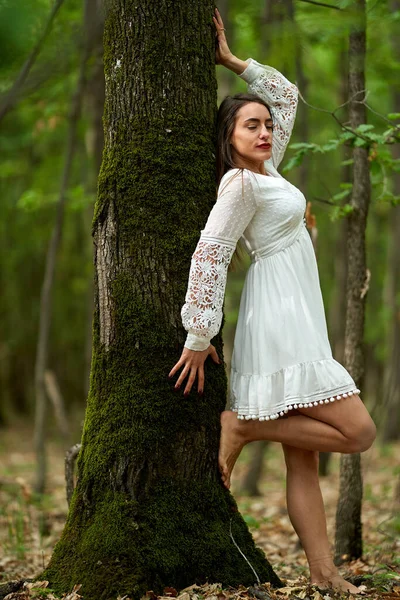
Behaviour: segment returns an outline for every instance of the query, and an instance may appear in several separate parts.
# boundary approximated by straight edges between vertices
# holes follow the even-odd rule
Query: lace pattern
[[[190,276],[190,281],[181,314],[185,327],[188,331],[209,340],[217,334],[221,325],[227,270],[234,251],[235,246],[200,240],[192,257]]]
[[[273,113],[274,128],[272,142],[272,161],[275,168],[280,164],[291,136],[292,130],[294,125],[298,101],[298,90],[296,86],[285,78],[281,73],[272,67],[261,65],[252,59],[248,68],[252,66],[255,77],[252,81],[248,81],[248,90],[261,98],[270,105]]]
[[[238,170],[236,174],[231,170],[221,181],[217,200],[212,209],[192,257],[185,303],[181,311],[182,323],[188,333],[185,346],[193,350],[205,350],[209,345],[211,338],[217,334],[221,326],[223,305],[228,267],[237,243],[256,212],[257,207],[249,174]]]

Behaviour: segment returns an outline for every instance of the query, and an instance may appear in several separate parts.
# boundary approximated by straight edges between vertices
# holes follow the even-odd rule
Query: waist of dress
[[[250,251],[251,262],[253,263],[266,258],[270,257],[279,253],[289,248],[303,236],[307,232],[305,220],[303,222],[299,229],[299,231],[295,238],[293,239],[284,246],[280,246],[277,249],[276,244],[273,248],[270,245],[262,247],[256,250]]]

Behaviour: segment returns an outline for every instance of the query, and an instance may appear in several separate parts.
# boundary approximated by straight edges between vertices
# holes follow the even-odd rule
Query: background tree
[[[207,360],[204,395],[199,399],[194,388],[188,398],[176,393],[166,375],[180,356],[185,337],[179,316],[186,289],[190,259],[200,230],[215,199],[214,158],[214,130],[216,107],[216,84],[214,72],[215,35],[212,25],[213,3],[207,0],[195,5],[187,0],[172,7],[163,0],[149,4],[146,0],[123,2],[117,0],[110,5],[105,27],[105,147],[93,226],[95,242],[96,287],[91,383],[78,467],[78,479],[66,526],[44,575],[55,589],[65,591],[78,581],[87,600],[112,597],[118,593],[138,598],[149,588],[159,593],[166,585],[182,588],[194,582],[216,581],[228,585],[249,584],[257,580],[280,583],[260,550],[256,548],[229,492],[222,486],[218,472],[219,416],[225,405],[226,377],[223,368]],[[221,353],[220,336],[215,343]]]
[[[370,198],[370,179],[367,147],[355,146],[353,150],[353,184],[350,205],[352,209],[348,216],[347,239],[348,260],[347,275],[347,295],[344,363],[359,387],[363,389],[364,359],[363,350],[365,307],[365,298],[368,288],[368,280],[366,262],[365,236]],[[361,460],[359,454],[342,454],[340,470],[340,491],[336,517],[335,562],[339,565],[344,561],[362,556],[362,536],[361,513],[363,486],[362,487]],[[365,0],[356,0],[352,6],[354,21],[351,28],[349,48],[349,121],[353,130],[366,122],[366,107],[361,101],[365,94],[366,12]]]

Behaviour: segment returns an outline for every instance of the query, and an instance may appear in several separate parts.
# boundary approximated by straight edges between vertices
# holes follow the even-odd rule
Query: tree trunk
[[[348,261],[347,252],[347,219],[343,219],[339,222],[334,261],[335,289],[329,317],[333,355],[336,360],[342,364],[344,363],[345,326],[346,320],[346,299],[347,265]],[[348,95],[348,75],[347,54],[343,50],[340,54],[339,68],[341,76],[340,79],[340,103],[343,104],[347,101]],[[319,472],[320,476],[328,476],[329,472],[331,453],[320,453]],[[341,178],[343,182],[349,182],[351,179],[351,172],[350,165],[343,165],[341,171]],[[348,146],[342,146],[342,155],[343,161],[348,160],[351,156]],[[347,121],[347,114],[344,120]]]
[[[86,139],[86,148],[90,161],[90,168],[87,173],[86,188],[88,195],[94,196],[96,191],[98,175],[100,170],[104,143],[103,125],[102,120],[104,109],[105,88],[103,54],[104,12],[102,6],[103,0],[90,0],[88,10],[90,17],[86,19],[85,28],[86,35],[90,40],[92,50],[91,55],[92,60],[87,76],[87,83],[85,91],[85,112],[89,121]],[[94,293],[92,277],[88,282],[87,299],[87,321],[84,356],[85,361],[84,378],[85,398],[89,392],[92,349],[92,319],[94,307],[93,297]],[[90,233],[93,214],[93,206],[89,206],[83,213],[84,230]],[[92,256],[92,246],[89,234],[84,249],[87,250],[87,256]]]
[[[224,369],[208,359],[205,364],[205,390],[200,398],[194,388],[187,398],[173,390],[174,383],[167,375],[180,356],[185,338],[180,315],[185,295],[191,257],[204,222],[215,200],[215,145],[216,87],[214,57],[213,3],[209,0],[194,3],[188,0],[172,4],[166,0],[113,0],[105,23],[105,146],[94,219],[96,282],[93,352],[90,390],[78,466],[78,479],[65,528],[44,576],[60,593],[81,582],[84,600],[104,600],[123,594],[136,599],[150,589],[159,594],[166,585],[180,589],[193,583],[220,582],[224,585],[253,584],[257,578],[279,585],[280,581],[253,540],[229,492],[221,484],[217,464],[220,427],[219,414],[224,409],[227,379]],[[218,353],[222,354],[221,335],[214,340]],[[251,565],[244,559],[229,532]]]
[[[348,257],[347,296],[344,361],[345,365],[361,390],[364,372],[363,337],[364,328],[366,267],[365,235],[370,197],[370,182],[368,158],[368,149],[364,147],[353,147],[353,186],[351,200],[352,211],[348,217],[348,236],[347,241]],[[362,487],[361,460],[359,454],[341,455],[340,492],[336,516],[336,532],[335,563],[339,564],[346,560],[358,558],[362,555],[362,530],[361,521]],[[366,19],[366,11],[365,0],[356,0],[353,7],[355,16],[350,35],[349,52],[349,96],[352,100],[349,105],[349,116],[350,124],[353,129],[366,121],[366,107],[358,101],[364,97],[365,83]]]
[[[252,452],[249,466],[241,484],[241,493],[251,496],[261,496],[262,494],[259,488],[259,482],[262,474],[265,455],[265,452],[270,442],[263,440],[252,443],[251,446],[251,450]]]

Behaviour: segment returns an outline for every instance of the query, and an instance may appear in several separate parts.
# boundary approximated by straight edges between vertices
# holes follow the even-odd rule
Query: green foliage
[[[400,142],[400,128],[395,125],[387,129],[383,132],[377,133],[374,124],[362,124],[353,131],[345,127],[337,138],[330,140],[325,144],[305,143],[294,143],[289,146],[295,153],[286,164],[283,171],[287,172],[301,165],[306,157],[310,155],[331,153],[337,151],[340,146],[345,145],[349,147],[363,147],[369,149],[369,156],[372,185],[381,192],[376,197],[376,202],[388,202],[394,206],[400,203],[400,195],[396,195],[390,191],[389,181],[394,172],[400,172],[400,158],[395,158],[386,146]],[[335,221],[347,215],[353,210],[350,204],[343,205],[342,201],[350,195],[352,187],[350,183],[340,183],[339,187],[343,190],[333,194],[329,199],[334,206],[331,211],[331,220]],[[341,162],[342,166],[353,164],[353,159],[348,159]],[[396,118],[397,113],[392,113],[392,117]]]

